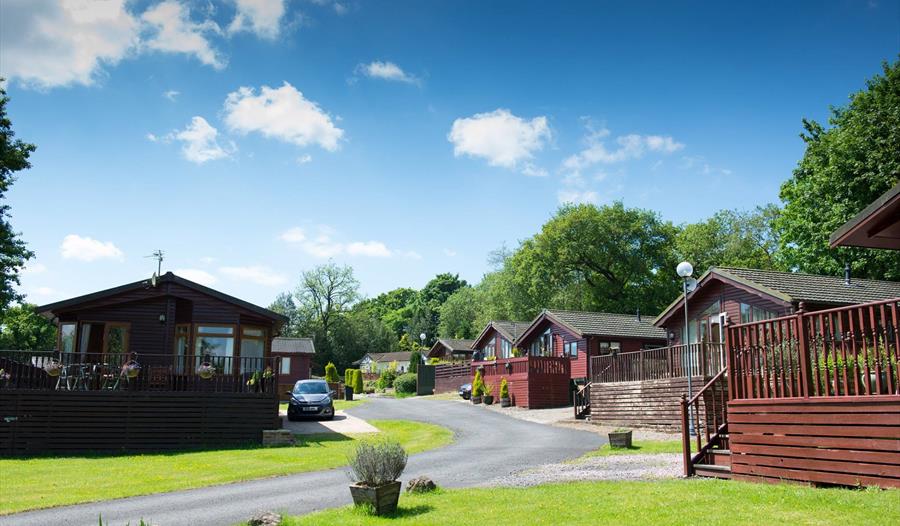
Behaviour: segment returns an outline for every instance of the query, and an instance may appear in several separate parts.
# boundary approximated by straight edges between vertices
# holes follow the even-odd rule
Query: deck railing
[[[725,368],[724,344],[703,342],[684,345],[677,345],[652,349],[592,357],[591,369],[594,383],[604,383],[654,380],[692,376],[713,376]]]
[[[253,393],[277,397],[278,375],[280,368],[280,358],[244,357],[228,357],[204,355],[117,354],[69,353],[17,351],[0,351],[0,389],[25,389],[71,391],[179,391]]]
[[[802,302],[796,314],[784,317],[732,326],[727,328],[731,399],[766,399],[775,398],[878,395],[900,394],[900,377],[897,372],[900,359],[900,339],[898,333],[900,314],[900,297],[889,300],[806,313]]]

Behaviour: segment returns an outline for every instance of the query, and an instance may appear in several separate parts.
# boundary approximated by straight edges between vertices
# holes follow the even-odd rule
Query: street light
[[[692,277],[693,271],[693,265],[687,261],[683,261],[677,265],[676,271],[678,276],[682,278],[683,286],[684,316],[684,336],[682,342],[684,349],[682,361],[684,362],[686,356],[687,365],[686,367],[687,371],[688,401],[692,398],[692,386],[693,358],[690,354],[689,329],[688,304],[687,298],[689,283],[694,287],[697,281]],[[689,433],[694,436],[692,412],[692,405],[688,404]]]

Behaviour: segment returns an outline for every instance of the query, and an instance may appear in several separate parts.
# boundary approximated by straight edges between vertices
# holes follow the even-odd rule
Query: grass
[[[883,525],[900,515],[900,491],[829,489],[819,489],[787,484],[776,485],[693,479],[683,480],[626,482],[622,481],[587,482],[545,485],[528,488],[496,488],[443,491],[422,495],[402,495],[398,512],[394,516],[381,518],[367,515],[364,510],[346,507],[288,519],[283,526],[328,526],[336,524],[366,526],[389,525],[393,526],[467,524],[477,515],[478,522],[495,526],[586,524],[640,525],[653,524],[789,524],[793,526],[830,524]]]
[[[0,515],[33,509],[201,487],[232,482],[334,468],[346,465],[347,454],[358,440],[369,435],[324,434],[299,436],[296,446],[265,448],[258,446],[241,448],[191,451],[161,454],[121,455],[46,456],[26,458],[0,459]],[[448,444],[452,441],[452,431],[440,426],[415,422],[390,420],[372,420],[371,424],[380,429],[383,435],[397,440],[412,454]]]
[[[611,448],[609,444],[605,444],[598,449],[585,454],[580,458],[601,457],[619,455],[676,453],[674,454],[682,454],[682,442],[679,440],[667,440],[663,441],[633,441],[631,448]],[[696,451],[696,444],[692,442],[692,450]]]
[[[369,401],[365,398],[359,398],[351,401],[343,400],[334,400],[333,402],[335,410],[345,410]],[[288,403],[284,402],[279,404],[279,411],[287,411]]]

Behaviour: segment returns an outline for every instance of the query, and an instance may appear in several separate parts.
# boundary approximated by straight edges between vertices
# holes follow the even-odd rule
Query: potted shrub
[[[484,390],[484,384],[482,378],[481,371],[476,369],[476,373],[472,383],[471,396],[471,400],[473,404],[481,404]]]
[[[0,368],[0,387],[4,387],[10,382],[11,378],[12,378],[10,373],[6,372],[3,368]]]
[[[130,379],[134,379],[139,375],[141,368],[140,364],[134,359],[129,359],[124,365],[123,363],[121,374],[126,377]]]
[[[54,377],[58,377],[61,372],[63,367],[61,363],[54,359],[52,359],[44,365],[43,369],[49,376]]]
[[[500,395],[500,401],[501,407],[508,407],[512,404],[509,395],[509,391],[508,382],[505,377],[501,379],[499,397]]]
[[[371,506],[376,515],[395,513],[400,493],[401,483],[398,479],[406,467],[407,453],[398,442],[389,439],[377,441],[362,441],[349,456],[350,475],[354,482],[350,487],[351,495],[356,506],[364,505]]]
[[[216,367],[212,364],[208,362],[203,362],[197,369],[197,373],[201,378],[206,379],[211,379],[216,373]]]
[[[493,394],[493,386],[487,383],[483,383],[483,391],[482,400],[485,405],[492,405],[494,400]]]
[[[627,449],[632,447],[632,430],[621,428],[617,428],[608,434],[609,442],[611,448],[625,448]]]

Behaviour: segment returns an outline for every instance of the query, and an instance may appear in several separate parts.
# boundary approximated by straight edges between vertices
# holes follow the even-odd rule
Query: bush
[[[482,376],[480,371],[476,370],[476,374],[472,383],[472,387],[471,396],[475,397],[479,397],[484,395],[485,387]]]
[[[382,371],[379,378],[377,382],[377,387],[380,389],[385,389],[393,386],[394,381],[397,377],[397,370],[392,366]]]
[[[330,383],[339,383],[340,381],[337,371],[336,366],[330,361],[325,368],[325,380]]]
[[[363,385],[362,376],[362,372],[358,369],[353,369],[353,378],[351,379],[353,387],[353,393],[361,393],[366,389]]]
[[[406,373],[396,378],[393,384],[394,389],[398,393],[415,393],[417,384],[417,375],[412,373]]]
[[[501,399],[505,398],[509,398],[509,393],[508,382],[506,378],[505,377],[501,379],[500,388],[500,393],[499,395]]]
[[[419,365],[422,361],[422,354],[417,350],[411,352],[410,358],[409,369],[409,373],[416,373]]]
[[[364,385],[364,389],[365,393],[370,394],[375,392],[377,388],[377,381],[371,380],[367,381],[365,381]]]
[[[344,375],[344,382],[345,386],[353,386],[354,371],[356,370],[350,368],[346,368]],[[357,392],[354,390],[355,394]]]
[[[367,486],[379,486],[397,480],[405,469],[408,457],[407,453],[399,443],[393,440],[387,439],[385,440],[369,440],[360,442],[355,449],[348,457],[351,477],[356,483]]]

